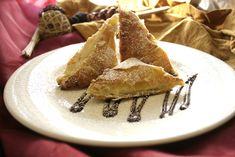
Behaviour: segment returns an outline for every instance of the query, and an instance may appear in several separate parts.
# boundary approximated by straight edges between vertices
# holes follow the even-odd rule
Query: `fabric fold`
[[[189,4],[184,3],[170,8],[168,11],[159,13],[154,15],[150,18],[145,19],[146,26],[153,35],[159,40],[171,42],[180,44],[195,48],[208,53],[220,59],[224,60],[228,60],[232,55],[230,54],[235,52],[235,40],[234,42],[235,34],[235,23],[233,19],[235,18],[235,11],[230,9],[225,9],[217,10],[209,12],[202,11]],[[97,31],[100,26],[102,25],[103,21],[92,21],[90,22],[75,24],[74,23],[73,27],[82,34],[85,39],[86,39]]]

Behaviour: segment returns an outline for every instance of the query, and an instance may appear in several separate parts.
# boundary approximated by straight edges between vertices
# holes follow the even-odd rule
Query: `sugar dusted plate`
[[[104,102],[91,99],[80,113],[72,113],[68,110],[77,99],[85,90],[73,90],[63,91],[59,89],[56,83],[56,78],[63,70],[68,60],[83,44],[72,45],[49,52],[33,59],[22,66],[11,76],[5,87],[4,94],[4,100],[7,108],[14,118],[27,127],[38,133],[57,139],[73,143],[97,146],[106,146],[110,147],[127,146],[137,146],[169,143],[185,139],[199,135],[209,131],[221,125],[233,117],[235,112],[235,98],[232,91],[235,89],[235,74],[232,68],[223,62],[207,54],[197,50],[180,45],[164,42],[159,42],[159,44],[168,54],[174,65],[178,70],[181,77],[185,79],[192,74],[199,73],[192,88],[191,99],[191,103],[188,109],[182,111],[177,109],[182,100],[182,95],[176,107],[174,114],[161,119],[159,117],[161,110],[164,97],[164,94],[149,97],[141,112],[142,121],[131,123],[126,120],[130,112],[131,100],[123,101],[119,106],[117,115],[112,118],[105,118],[102,113]],[[171,100],[174,95],[170,95]]]

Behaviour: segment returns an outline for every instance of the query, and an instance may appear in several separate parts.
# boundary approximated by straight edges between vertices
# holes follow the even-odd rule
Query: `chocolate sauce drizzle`
[[[163,102],[162,107],[161,113],[159,117],[164,118],[166,114],[170,115],[174,115],[173,114],[181,92],[184,87],[186,88],[183,98],[183,101],[179,108],[180,110],[184,110],[188,108],[190,104],[192,86],[198,74],[196,74],[190,77],[189,77],[184,86],[179,87],[175,93],[174,97],[169,107],[168,106],[169,97],[172,91],[170,91],[166,92]],[[143,96],[139,97],[134,97],[130,109],[130,113],[127,119],[128,122],[137,122],[141,120],[141,111],[149,96]],[[105,101],[103,109],[103,116],[107,118],[116,116],[118,113],[118,109],[119,105],[121,102],[121,100],[112,100],[110,99]],[[74,113],[79,112],[83,110],[85,106],[92,97],[85,92],[84,92],[72,106],[71,105],[70,111]],[[137,104],[138,99],[139,99],[142,98],[141,103]]]
[[[170,114],[168,115],[173,115],[174,110],[176,106],[177,102],[179,98],[179,96],[184,86],[182,86],[178,88],[172,102],[168,112]]]
[[[84,92],[72,106],[71,105],[70,111],[74,113],[81,112],[84,108],[86,104],[92,97],[92,96],[86,94],[88,93]]]
[[[185,86],[182,86],[178,88],[175,94],[171,104],[169,110],[167,110],[168,102],[170,93],[172,92],[170,91],[168,91],[165,95],[164,101],[163,102],[162,109],[161,113],[159,117],[163,119],[168,112],[168,115],[173,115],[173,113],[179,98],[179,96],[183,88],[186,87],[186,88],[183,101],[180,107],[180,110],[183,110],[189,107],[190,103],[191,91],[192,86],[198,74],[196,74],[191,77],[190,76],[186,82],[185,81]]]
[[[138,98],[142,98],[140,97],[134,97],[133,100],[130,110],[130,113],[127,119],[128,122],[137,122],[141,120],[141,111],[143,107],[149,96],[145,96],[141,97],[143,98],[137,107],[137,102]]]
[[[188,108],[190,104],[191,96],[191,89],[194,82],[197,77],[198,74],[196,74],[194,75],[187,80],[186,83],[187,84],[188,84],[184,97],[183,102],[180,107],[180,110],[184,110]]]
[[[112,103],[112,100],[106,100],[104,104],[103,111],[103,116],[107,118],[116,116],[118,113],[118,109],[119,105],[121,102],[121,100],[117,100]]]
[[[167,107],[169,96],[171,91],[167,91],[165,95],[162,107],[162,112],[161,110],[160,118],[163,118],[164,116],[167,112]]]

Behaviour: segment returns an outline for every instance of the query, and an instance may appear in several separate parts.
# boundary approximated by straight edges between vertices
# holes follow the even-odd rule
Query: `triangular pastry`
[[[57,80],[58,85],[60,85],[61,89],[78,88],[83,88],[88,87],[92,79],[94,79],[103,73],[104,69],[115,67],[118,63],[116,52],[115,39],[117,28],[118,15],[114,15],[104,23],[100,29],[92,36],[87,40],[85,44],[70,60],[67,64],[66,68],[62,76],[58,77]]]
[[[176,76],[174,76],[164,71],[162,67],[147,64],[135,58],[129,58],[115,67],[111,69],[107,69],[95,80],[93,80],[87,90],[87,93],[99,99],[119,99],[156,94],[168,91],[177,85],[183,85],[184,81]]]
[[[154,36],[150,34],[146,27],[141,21],[137,15],[131,11],[128,11],[120,9],[119,21],[120,25],[120,31],[119,35],[120,37],[120,41],[119,45],[120,49],[121,61],[123,61],[127,59],[132,57],[137,58],[144,62],[148,64],[150,64],[163,67],[165,71],[173,75],[177,75],[177,73],[174,69],[166,53],[156,44]]]

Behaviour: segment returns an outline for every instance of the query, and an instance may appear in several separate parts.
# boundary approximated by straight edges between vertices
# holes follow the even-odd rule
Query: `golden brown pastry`
[[[70,60],[67,64],[66,68],[63,75],[57,78],[57,82],[61,89],[78,88],[83,88],[88,87],[92,79],[94,79],[103,73],[104,69],[115,67],[118,63],[116,52],[115,39],[117,28],[118,15],[114,15],[104,23],[100,29],[92,36],[87,40],[85,44]]]
[[[144,62],[148,64],[150,64],[163,67],[165,71],[173,75],[177,75],[177,73],[174,69],[167,55],[164,51],[164,50],[157,46],[154,36],[151,34],[149,32],[145,26],[141,21],[138,16],[134,13],[130,11],[127,11],[120,9],[120,14],[119,18],[120,26],[120,41],[119,45],[120,49],[121,61],[123,61],[127,59],[132,57],[137,58]]]
[[[135,58],[129,58],[115,67],[111,69],[107,69],[95,80],[93,80],[87,90],[87,93],[99,99],[117,99],[128,98],[132,97],[150,95],[160,93],[168,91],[177,85],[183,85],[185,81],[164,71],[162,67],[158,67],[153,65],[146,64]]]

